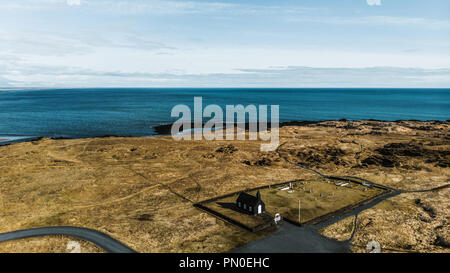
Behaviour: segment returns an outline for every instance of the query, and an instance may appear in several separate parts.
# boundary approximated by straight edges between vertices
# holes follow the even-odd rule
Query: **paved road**
[[[97,245],[106,251],[112,253],[134,253],[135,251],[127,246],[106,234],[95,230],[85,228],[66,226],[58,226],[56,227],[47,227],[35,228],[4,233],[0,234],[0,242],[25,238],[42,236],[53,235],[64,235],[74,237],[85,240],[89,241]]]
[[[342,242],[323,236],[313,229],[309,227],[299,227],[286,222],[282,222],[278,230],[265,237],[250,243],[242,247],[229,251],[232,253],[342,253],[351,252],[347,242]]]

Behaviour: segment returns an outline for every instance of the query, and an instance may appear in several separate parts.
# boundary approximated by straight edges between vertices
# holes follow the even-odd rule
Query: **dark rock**
[[[299,151],[295,153],[295,151],[291,152],[291,154],[295,155],[300,163],[306,166],[316,166],[319,164],[326,164],[331,162],[335,164],[335,165],[339,165],[346,166],[348,163],[340,158],[342,156],[347,155],[343,150],[332,147],[323,150],[319,150],[315,151],[311,150],[307,151]]]
[[[434,209],[430,206],[426,204],[425,204],[420,200],[422,199],[416,199],[415,198],[414,203],[420,207],[432,218],[436,218],[436,213]]]
[[[450,248],[450,243],[447,241],[442,237],[438,235],[434,241],[433,244],[437,246],[440,246],[446,248]]]
[[[150,214],[143,214],[139,216],[136,218],[140,221],[151,221],[153,218],[154,217]]]
[[[421,147],[415,145],[402,143],[390,143],[381,148],[379,148],[375,150],[377,152],[383,155],[407,156],[414,157],[423,156],[427,151]]]
[[[398,162],[384,156],[383,156],[373,155],[375,156],[370,156],[361,161],[362,165],[366,167],[370,165],[374,165],[386,167],[390,168],[399,166],[399,164]]]
[[[221,147],[215,151],[218,153],[231,154],[239,150],[234,146],[230,144],[229,145],[222,147]]]
[[[271,166],[272,164],[272,160],[268,158],[262,158],[262,159],[254,161],[252,161],[246,160],[241,163],[251,166]]]

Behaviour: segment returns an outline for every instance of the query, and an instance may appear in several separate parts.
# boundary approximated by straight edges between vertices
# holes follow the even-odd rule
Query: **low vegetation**
[[[424,122],[331,121],[315,124],[284,127],[280,130],[281,147],[275,152],[260,152],[259,141],[174,141],[169,137],[141,138],[108,138],[64,140],[45,139],[0,147],[0,232],[43,226],[64,225],[87,227],[104,232],[140,252],[224,252],[243,245],[262,236],[231,225],[193,206],[197,202],[234,192],[296,179],[313,180],[319,178],[313,172],[288,164],[285,159],[307,165],[325,174],[359,177],[403,190],[424,190],[446,185],[450,176],[448,166],[450,145],[448,122]],[[449,189],[421,193],[408,193],[382,202],[375,207],[360,214],[358,222],[359,228],[352,242],[359,246],[374,238],[399,251],[444,251],[448,245]],[[46,240],[34,238],[0,244],[0,252],[32,251],[36,252],[64,250],[66,240]],[[327,205],[305,201],[301,205],[313,214],[341,204],[331,202]],[[321,193],[328,198],[326,189],[313,189],[312,193],[304,193],[305,200],[317,197]],[[331,229],[324,229],[325,236],[336,237]],[[404,152],[409,148],[416,151],[419,146],[425,152]],[[35,244],[29,248],[23,248],[26,243]],[[386,159],[396,164],[383,164]],[[381,158],[379,162],[367,158]],[[359,193],[351,199],[361,198]],[[355,251],[364,250],[355,246]]]

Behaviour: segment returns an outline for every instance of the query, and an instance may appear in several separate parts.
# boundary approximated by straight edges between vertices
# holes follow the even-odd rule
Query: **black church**
[[[239,195],[236,201],[236,206],[242,210],[243,210],[250,214],[257,215],[261,214],[265,212],[265,205],[261,198],[260,192],[258,190],[256,197],[252,195],[242,192]]]

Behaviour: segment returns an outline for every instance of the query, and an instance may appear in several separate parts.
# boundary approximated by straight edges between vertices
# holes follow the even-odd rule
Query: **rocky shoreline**
[[[370,125],[374,123],[378,123],[383,124],[383,123],[394,124],[402,125],[414,123],[419,123],[427,124],[423,126],[415,127],[411,127],[409,128],[420,130],[429,130],[432,128],[426,125],[431,125],[449,124],[450,120],[443,121],[437,120],[422,121],[416,120],[403,120],[387,121],[371,119],[365,120],[359,120],[351,121],[344,119],[338,120],[325,120],[319,121],[299,120],[295,120],[284,122],[279,122],[279,128],[290,126],[315,126],[332,127],[348,129],[359,129],[352,124],[356,123],[360,123],[360,125]],[[170,135],[173,123],[165,124],[159,125],[152,127],[157,135]],[[252,128],[248,122],[244,123],[244,128],[248,131]],[[272,126],[270,122],[267,123],[267,127],[269,130]],[[340,126],[337,125],[344,122],[348,125]],[[195,127],[195,123],[191,123],[191,128]],[[225,123],[219,128],[225,128],[226,124]],[[254,126],[259,130],[259,123]],[[379,130],[379,128],[374,128],[374,130]],[[234,127],[238,126],[235,122]],[[205,122],[201,125],[204,126]]]
[[[2,168],[0,200],[0,232],[43,226],[61,225],[86,227],[104,232],[140,252],[226,252],[257,239],[262,235],[249,233],[236,227],[228,225],[193,207],[194,203],[241,190],[298,179],[317,179],[318,175],[310,170],[287,163],[285,159],[328,175],[357,177],[400,190],[402,194],[384,201],[358,215],[356,232],[351,240],[352,251],[366,252],[365,245],[373,239],[381,243],[383,249],[399,252],[446,252],[450,241],[448,220],[450,195],[449,182],[450,123],[446,121],[349,121],[341,120],[285,125],[280,128],[280,145],[277,151],[260,152],[261,141],[174,141],[170,136],[152,137],[112,137],[77,139],[43,139],[0,146],[0,164]],[[8,242],[0,244],[0,252],[32,251],[37,252],[55,248],[65,252],[65,246],[59,238],[45,239],[36,238],[28,240],[34,244],[34,248],[26,249],[27,243]],[[353,219],[344,219],[320,231],[326,236],[337,239],[347,240],[353,229]],[[88,250],[96,252],[91,246]]]

